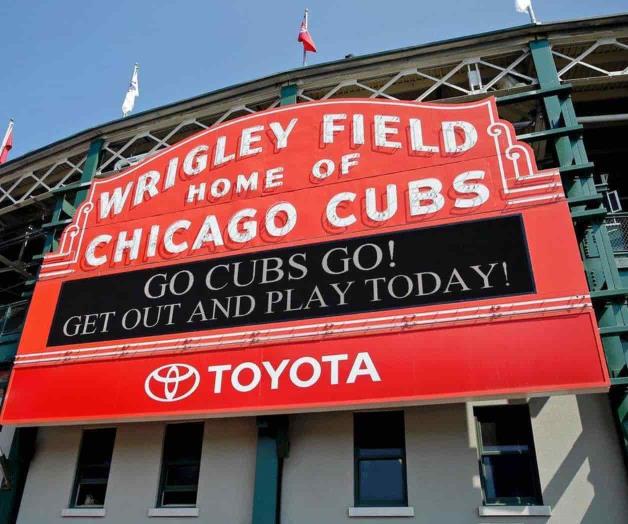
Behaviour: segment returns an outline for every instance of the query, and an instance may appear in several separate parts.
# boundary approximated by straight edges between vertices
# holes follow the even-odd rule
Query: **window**
[[[476,407],[474,411],[477,426],[480,469],[485,505],[542,505],[542,500],[528,405],[508,405],[506,406]]]
[[[169,424],[166,428],[162,461],[162,467],[158,502],[158,506],[195,506],[196,502],[202,445],[203,429],[203,422],[195,423]]]
[[[85,430],[82,437],[77,468],[71,500],[71,507],[104,507],[108,479],[116,432],[115,428],[100,429]]]
[[[355,506],[407,506],[407,491],[406,476],[404,414],[400,411],[395,412],[381,412],[359,413],[354,414],[355,484]]]

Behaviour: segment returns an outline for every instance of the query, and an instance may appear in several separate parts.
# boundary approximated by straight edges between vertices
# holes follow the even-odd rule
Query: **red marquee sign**
[[[421,104],[372,100],[337,100],[294,105],[257,113],[212,127],[152,156],[114,176],[95,181],[55,252],[45,257],[29,311],[1,417],[4,424],[42,424],[267,413],[407,404],[496,396],[513,396],[607,389],[609,381],[567,205],[557,170],[538,170],[530,146],[517,142],[512,126],[498,117],[494,98],[460,105]]]

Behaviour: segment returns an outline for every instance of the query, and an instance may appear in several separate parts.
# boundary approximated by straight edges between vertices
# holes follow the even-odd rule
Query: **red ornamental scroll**
[[[511,124],[499,119],[493,98],[467,104],[444,105],[366,100],[338,100],[295,105],[253,114],[205,130],[112,177],[95,181],[55,252],[46,256],[30,307],[2,415],[2,423],[34,424],[249,414],[418,403],[492,396],[514,396],[607,389],[608,377],[570,217],[557,170],[538,171],[530,147],[517,141]]]

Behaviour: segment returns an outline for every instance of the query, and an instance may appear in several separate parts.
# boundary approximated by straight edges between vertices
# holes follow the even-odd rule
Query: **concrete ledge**
[[[349,517],[414,517],[414,507],[350,507],[348,510]]]
[[[163,507],[161,508],[149,508],[147,513],[148,517],[199,517],[199,509],[195,507]]]
[[[106,512],[105,508],[66,508],[61,511],[61,517],[106,517]]]
[[[551,516],[551,506],[495,506],[479,506],[478,511],[479,515],[487,517],[496,516],[511,516],[515,517],[526,516]]]

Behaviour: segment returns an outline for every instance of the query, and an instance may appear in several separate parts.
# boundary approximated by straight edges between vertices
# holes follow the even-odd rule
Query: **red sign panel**
[[[266,413],[427,402],[441,400],[606,389],[608,377],[570,217],[557,170],[538,170],[530,147],[517,141],[512,126],[499,118],[493,98],[458,106],[365,100],[339,100],[301,104],[257,113],[205,130],[112,177],[95,181],[56,250],[45,258],[31,304],[2,413],[3,424],[30,424]]]

